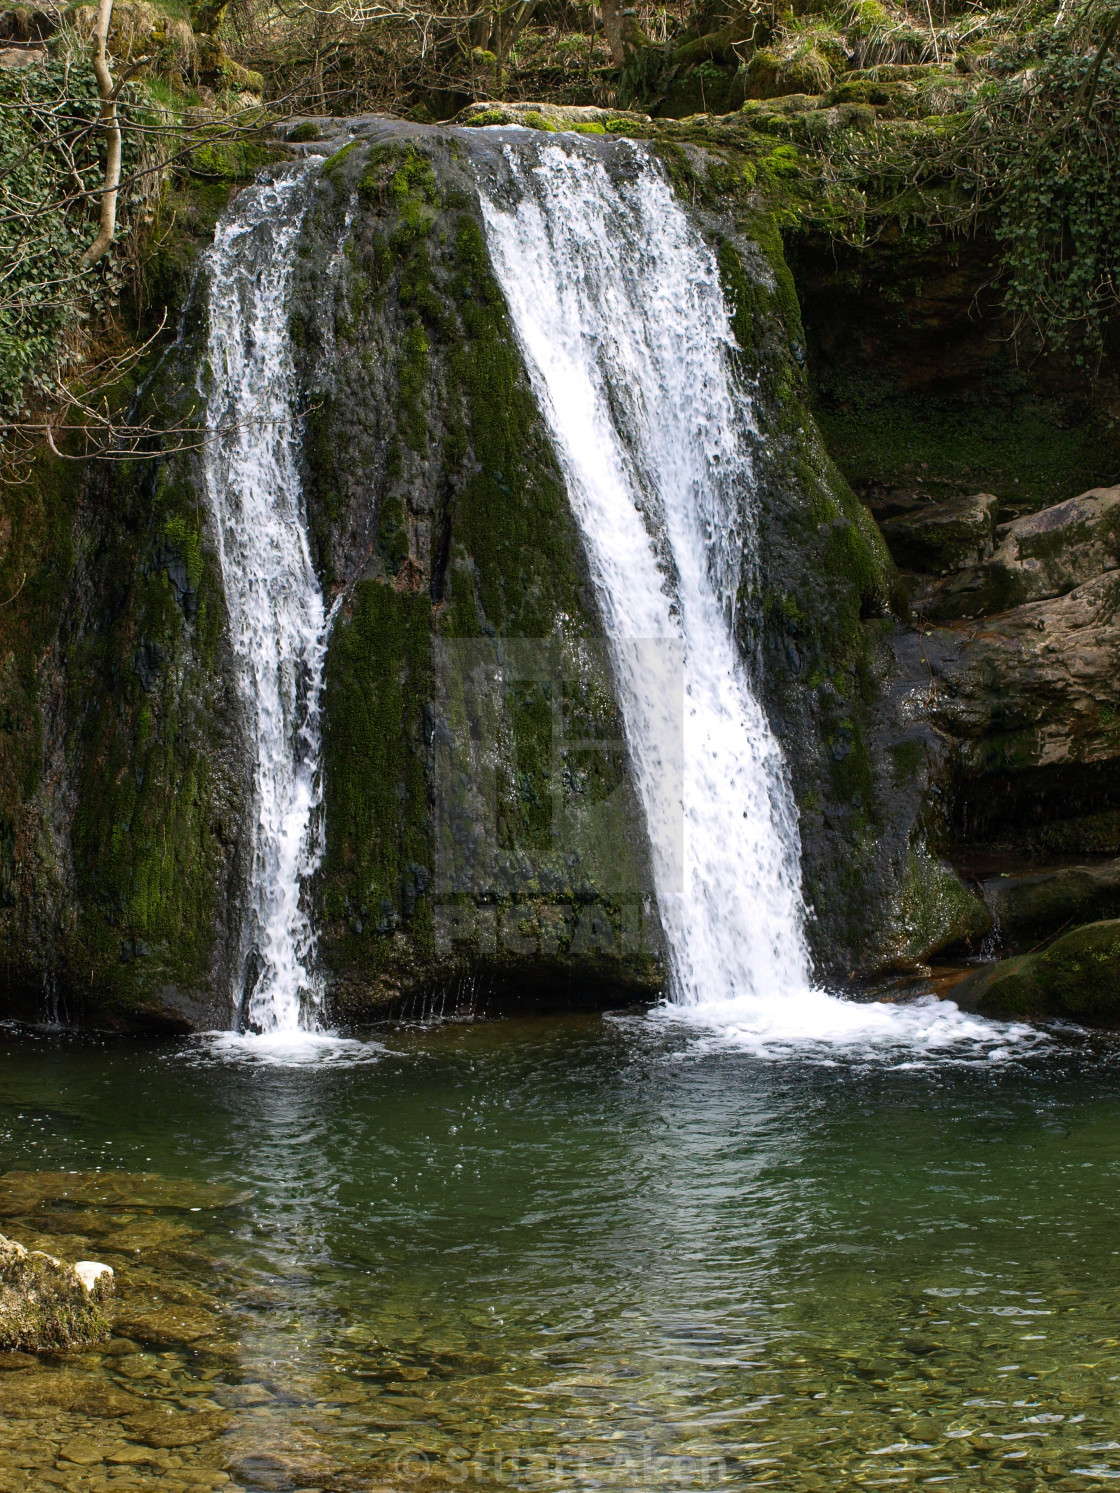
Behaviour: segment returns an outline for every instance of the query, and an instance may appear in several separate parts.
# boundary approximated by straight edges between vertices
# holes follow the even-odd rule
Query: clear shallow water
[[[7,1033],[0,1071],[0,1230],[63,1255],[107,1259],[119,1272],[118,1338],[107,1351],[0,1371],[0,1487],[484,1488],[920,1487],[1024,1489],[1101,1487],[1120,1477],[1120,1063],[1116,1044],[1053,1041],[1048,1053],[968,1065],[846,1059],[776,1062],[699,1043],[695,1031],[626,1016],[383,1031],[363,1063],[290,1066],[231,1061],[205,1044],[130,1045]]]

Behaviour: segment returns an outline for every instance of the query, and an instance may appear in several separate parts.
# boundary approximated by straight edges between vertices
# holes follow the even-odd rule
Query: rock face
[[[89,1261],[72,1267],[49,1255],[28,1249],[0,1235],[0,1350],[34,1352],[71,1349],[103,1341],[109,1337],[109,1326],[100,1304],[112,1291],[113,1272],[109,1267]]]
[[[995,944],[1006,951],[1031,950],[1071,925],[1090,923],[1102,930],[1120,913],[1120,884],[1115,859],[1095,864],[1089,857],[1120,853],[1120,488],[1099,488],[997,526],[993,552],[979,559],[960,549],[954,562],[915,541],[941,509],[952,519],[968,502],[936,505],[885,521],[883,530],[901,563],[909,564],[917,627],[897,630],[892,642],[899,669],[894,678],[896,719],[913,721],[925,740],[929,802],[939,804],[936,837],[948,857],[973,875],[991,915]],[[984,1009],[1073,1015],[1085,1020],[1111,1020],[1107,989],[1113,965],[1099,953],[1104,936],[1074,929],[1043,953],[1029,954],[971,978],[961,990]],[[1083,975],[1089,982],[1082,996],[1074,988]],[[983,870],[995,856],[1000,870]]]
[[[996,531],[1000,542],[994,553],[976,555],[968,565],[966,552],[938,557],[943,563],[932,566],[921,562],[926,558],[905,542],[905,529],[897,552],[900,565],[932,573],[957,572],[950,579],[919,588],[914,599],[924,616],[937,621],[972,618],[1063,595],[1092,577],[1116,570],[1120,560],[1120,488],[1097,489],[1003,525]],[[889,543],[893,529],[908,522],[902,518],[884,528]]]
[[[994,495],[981,493],[938,504],[923,505],[912,511],[887,520],[882,524],[882,532],[894,558],[901,568],[936,575],[978,566],[992,555],[999,501]]]
[[[503,122],[515,116],[545,139],[571,125],[614,173],[627,169],[626,115],[497,109],[496,130],[319,121],[292,143],[334,133],[300,241],[291,312],[305,425],[301,464],[316,571],[337,609],[323,692],[326,853],[312,896],[335,1016],[361,1019],[420,997],[454,1004],[484,986],[512,1007],[649,997],[665,978],[656,900],[596,598],[567,495],[488,260],[475,173],[502,170]],[[830,456],[810,411],[804,329],[774,210],[718,150],[663,146],[661,164],[717,258],[734,325],[736,373],[755,428],[755,557],[736,601],[734,627],[785,755],[799,810],[803,876],[817,976],[841,984],[1001,936],[1023,950],[1074,920],[1114,913],[1106,876],[1088,864],[1093,855],[1120,855],[1119,489],[1100,489],[1024,514],[981,480],[945,495],[914,489],[877,508],[888,544]],[[29,510],[0,535],[33,579],[18,607],[0,611],[0,659],[8,710],[0,732],[0,926],[8,1008],[112,1023],[188,1029],[227,1021],[250,839],[251,753],[238,701],[216,548],[195,452],[170,449],[147,463],[94,474],[82,486],[45,463]],[[201,296],[187,296],[181,337],[147,390],[154,409],[189,418],[205,341]],[[1062,855],[1049,889],[1009,896],[981,861],[995,849],[1009,859]]]
[[[1110,860],[1099,864],[1062,866],[1014,874],[1005,873],[983,880],[982,891],[1004,948],[1014,949],[1054,936],[1074,922],[1107,920],[1120,917],[1120,861]]]

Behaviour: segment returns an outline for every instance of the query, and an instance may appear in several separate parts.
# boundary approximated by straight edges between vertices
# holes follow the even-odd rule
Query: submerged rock
[[[1120,918],[1084,925],[1060,937],[1043,952],[1020,955],[975,972],[953,989],[953,996],[962,1007],[998,1017],[1027,1017],[1062,1016],[1090,1024],[1112,1026],[1120,1022]]]
[[[100,1304],[113,1288],[113,1271],[107,1266],[87,1261],[72,1267],[45,1253],[32,1251],[0,1234],[0,1349],[32,1352],[69,1349],[106,1341],[110,1329]]]

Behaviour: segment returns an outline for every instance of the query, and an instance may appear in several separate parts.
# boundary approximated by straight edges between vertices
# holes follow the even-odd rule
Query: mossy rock
[[[109,1338],[109,1324],[100,1304],[107,1289],[101,1276],[87,1287],[77,1269],[39,1251],[31,1251],[0,1234],[0,1350],[33,1352],[60,1351],[94,1345]]]
[[[992,550],[999,499],[992,494],[979,494],[944,503],[926,506],[882,523],[882,532],[894,559],[902,568],[939,576],[986,559]]]
[[[1038,942],[1067,928],[1071,922],[1098,921],[1120,917],[1120,862],[1113,860],[1103,864],[1056,867],[1024,874],[992,876],[984,881],[983,892],[1005,944],[1012,949],[1037,946]]]
[[[888,938],[881,955],[880,968],[910,969],[945,951],[974,945],[991,930],[992,914],[978,895],[963,883],[952,868],[921,850],[913,850],[908,856],[891,912]]]
[[[820,95],[827,90],[834,76],[833,69],[828,59],[818,47],[810,44],[787,53],[764,47],[754,53],[747,68],[746,83],[748,97],[756,99],[771,99],[793,94]]]
[[[628,133],[631,127],[650,123],[650,115],[641,112],[609,109],[591,106],[525,102],[511,103],[491,103],[468,104],[455,118],[454,124],[473,128],[503,125],[517,125],[544,132],[569,131],[581,133]]]
[[[975,972],[953,990],[954,999],[965,1008],[1001,1018],[1065,1017],[1088,1024],[1114,1027],[1120,1024],[1120,918],[1083,925],[1060,937],[1043,952],[1026,954]]]

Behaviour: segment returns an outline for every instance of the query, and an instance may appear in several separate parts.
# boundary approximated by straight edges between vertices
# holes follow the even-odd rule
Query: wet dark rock
[[[1030,948],[1074,923],[1083,923],[1120,918],[1120,859],[1096,865],[1060,866],[1031,871],[990,876],[983,881],[982,891],[1005,949]]]
[[[943,503],[924,506],[881,522],[882,531],[893,558],[902,569],[937,575],[977,565],[992,554],[999,499],[991,494],[981,493]]]

